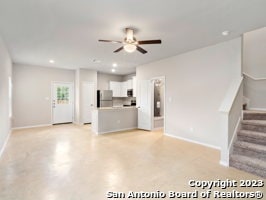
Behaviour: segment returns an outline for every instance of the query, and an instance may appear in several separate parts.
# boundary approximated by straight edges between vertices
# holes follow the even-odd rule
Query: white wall
[[[111,74],[99,73],[98,71],[98,78],[97,76],[98,80],[97,78],[98,84],[98,90],[109,90],[109,82],[112,81],[122,82],[123,80],[123,76],[119,75],[115,75]]]
[[[83,82],[89,82],[94,83],[94,90],[95,88],[94,95],[94,99],[95,103],[94,104],[96,108],[97,104],[96,106],[97,97],[96,93],[97,89],[97,71],[93,70],[85,69],[77,69],[76,72],[75,76],[76,80],[75,81],[76,85],[75,90],[76,88],[75,97],[76,101],[75,106],[75,121],[77,124],[81,124],[83,121],[83,116],[82,112],[84,108],[83,107],[82,97],[83,95],[82,86]]]
[[[249,76],[245,76],[244,85],[244,95],[249,101],[249,105],[248,105],[250,109],[266,109],[266,51],[266,27],[264,28],[249,32],[244,34],[243,39],[243,72]]]
[[[247,73],[252,76],[258,78],[265,78],[266,76],[266,44],[266,27],[264,27],[264,28],[249,32],[248,32],[243,35],[243,69],[245,73]]]
[[[131,74],[130,74],[122,76],[122,81],[126,81],[133,78],[133,76],[137,76],[136,75],[135,73]]]
[[[200,49],[189,52],[156,62],[137,67],[137,80],[149,79],[160,76],[165,76],[165,95],[166,99],[165,116],[165,132],[170,135],[180,137],[220,148],[221,144],[222,134],[220,128],[220,114],[218,110],[231,83],[234,79],[238,79],[241,75],[241,38],[237,38],[226,42]]]
[[[11,126],[11,121],[9,116],[10,112],[9,108],[11,107],[11,102],[9,96],[9,77],[12,78],[12,62],[7,49],[1,37],[0,38],[0,109],[1,107],[0,116],[0,157],[8,138],[10,132]]]
[[[81,116],[80,111],[80,90],[79,92],[80,86],[80,69],[76,69],[78,70],[75,70],[75,101],[74,118],[74,123],[79,124],[80,122],[80,114]]]
[[[51,124],[51,85],[52,81],[57,81],[74,82],[75,76],[74,70],[59,69],[46,67],[26,65],[20,64],[14,64],[13,71],[13,87],[14,91],[13,102],[13,111],[14,115],[13,126],[14,128],[19,127],[35,126],[40,125]]]
[[[266,108],[266,79],[264,80],[254,80],[248,77],[245,77],[244,84],[244,95],[248,100],[248,109],[250,109],[261,110],[259,109],[265,110]]]

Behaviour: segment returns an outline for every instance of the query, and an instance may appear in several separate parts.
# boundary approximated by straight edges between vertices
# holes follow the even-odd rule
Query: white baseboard
[[[221,148],[216,146],[200,142],[186,138],[174,135],[168,134],[169,133],[164,133],[164,135],[174,138],[178,139],[192,143],[198,144],[204,146],[214,149],[219,150],[221,150]]]
[[[260,108],[250,107],[247,109],[252,110],[254,110],[257,111],[255,110],[260,111],[266,111],[266,108]]]
[[[52,126],[52,124],[42,124],[38,125],[28,126],[20,127],[16,127],[12,128],[12,130],[16,130],[25,129],[32,128],[43,127]]]
[[[6,147],[10,137],[11,133],[11,131],[10,131],[6,138],[4,143],[1,149],[0,150],[0,159]]]
[[[111,131],[98,132],[94,132],[98,135],[108,133],[112,133],[124,131],[137,129],[137,127],[130,127],[132,128],[118,129]]]
[[[219,164],[220,162],[220,165],[227,167],[229,167],[229,162],[227,162],[220,160]]]

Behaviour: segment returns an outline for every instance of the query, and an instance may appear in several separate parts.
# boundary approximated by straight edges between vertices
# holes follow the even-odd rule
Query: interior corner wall
[[[254,80],[250,78],[246,77],[245,76],[244,83],[244,96],[246,99],[248,103],[248,109],[255,110],[266,110],[266,79],[264,80]],[[266,66],[265,67],[266,69]]]
[[[165,133],[174,136],[194,141],[200,143],[219,148],[221,147],[222,131],[220,125],[220,114],[218,110],[231,83],[235,79],[239,79],[241,75],[241,38],[237,38],[232,40],[189,52],[152,63],[137,67],[136,73],[137,81],[150,79],[154,77],[165,76]]]
[[[122,82],[123,80],[123,76],[119,75],[112,74],[100,73],[98,71],[97,78],[98,76],[97,82],[98,80],[97,86],[98,90],[109,90],[109,82],[111,81]]]
[[[3,40],[2,40],[0,36],[0,110],[1,108],[0,115],[0,156],[3,149],[5,144],[6,144],[9,134],[10,134],[11,126],[10,112],[9,108],[10,108],[12,103],[9,97],[9,77],[10,77],[12,81],[12,62],[10,56],[6,47]]]
[[[79,79],[75,82],[79,85],[76,86],[76,95],[79,95],[77,96],[76,97],[76,105],[77,103],[75,114],[76,112],[76,117],[75,122],[78,124],[82,124],[83,122],[83,116],[82,112],[84,108],[83,107],[82,97],[83,95],[82,86],[83,82],[89,82],[94,83],[94,103],[95,101],[94,105],[96,108],[97,94],[96,96],[97,88],[97,71],[93,70],[85,69],[78,69],[76,72],[76,78]]]
[[[260,29],[245,33],[243,36],[243,69],[244,73],[246,73],[256,78],[266,78],[266,58],[265,60],[266,54],[266,27]]]
[[[79,92],[80,84],[80,69],[76,69],[75,72],[75,98],[74,115],[74,122],[75,124],[79,124],[80,120],[80,90]]]
[[[266,27],[260,29],[249,32],[244,34],[243,39],[243,72],[249,76],[245,76],[244,83],[244,95],[248,100],[248,109],[261,109],[265,110],[266,108],[266,63]],[[250,77],[256,78],[261,80],[255,80]]]
[[[137,75],[134,73],[132,74],[130,74],[122,76],[122,81],[126,81],[131,79],[135,76]]]
[[[53,81],[72,82],[74,83],[75,78],[75,74],[74,70],[71,70],[45,67],[20,64],[14,64],[13,67],[13,128],[26,127],[36,126],[43,125],[47,125],[52,123],[51,106],[51,85]]]

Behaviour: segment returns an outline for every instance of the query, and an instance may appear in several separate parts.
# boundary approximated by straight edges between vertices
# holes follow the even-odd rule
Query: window
[[[57,104],[69,104],[69,87],[63,86],[58,86],[57,89]]]

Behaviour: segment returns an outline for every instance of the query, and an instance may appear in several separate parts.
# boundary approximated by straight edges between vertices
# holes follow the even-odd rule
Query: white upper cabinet
[[[130,78],[127,82],[127,88],[129,89],[133,89],[133,80],[131,79]]]
[[[113,97],[121,97],[121,86],[120,82],[110,81],[110,90],[114,91],[113,92]]]
[[[121,82],[121,97],[127,97],[128,84],[127,80],[126,82]]]
[[[132,89],[133,89],[133,96],[136,97],[136,78],[134,75],[133,79],[131,79],[127,81],[122,82],[110,81],[109,89],[113,91],[113,97],[127,97],[127,90]]]

